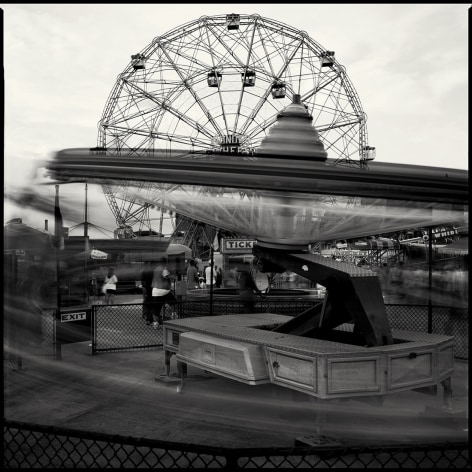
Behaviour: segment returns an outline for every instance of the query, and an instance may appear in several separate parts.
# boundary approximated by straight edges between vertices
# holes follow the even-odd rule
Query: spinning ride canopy
[[[196,155],[183,152],[170,158],[165,156],[147,158],[96,156],[86,151],[61,151],[48,166],[51,177],[65,182],[83,180],[112,185],[116,194],[125,193],[142,202],[159,206],[223,229],[253,237],[264,243],[286,246],[305,246],[314,241],[351,238],[397,231],[401,229],[461,222],[467,218],[468,186],[468,172],[459,170],[396,164],[372,163],[368,171],[361,169],[348,169],[329,165],[327,161],[302,160],[281,156],[256,156],[250,161],[241,156],[211,155]],[[151,181],[153,185],[142,186]]]
[[[335,60],[333,51],[327,51],[303,32],[281,23],[255,15],[237,15],[237,23],[223,15],[201,18],[158,37],[137,55],[118,78],[99,123],[98,147],[91,152],[82,150],[60,152],[49,168],[52,176],[60,180],[85,180],[101,184],[118,224],[128,228],[139,219],[140,211],[154,205],[229,231],[254,237],[269,244],[289,246],[305,246],[314,241],[357,237],[408,228],[458,222],[465,218],[464,206],[468,200],[467,172],[427,167],[373,164],[365,167],[367,143],[366,118],[357,95],[343,67]]]
[[[144,202],[152,203],[206,223],[223,229],[255,238],[261,243],[287,247],[305,246],[316,241],[360,237],[398,231],[406,228],[423,227],[463,221],[465,217],[463,209],[439,208],[433,203],[422,203],[381,198],[363,198],[356,202],[350,197],[335,195],[335,205],[328,196],[302,193],[251,190],[222,187],[215,191],[206,186],[180,185],[171,187],[165,192],[149,192],[145,197],[139,188],[128,186],[122,191],[130,192]],[[119,194],[120,188],[116,186],[115,191]]]

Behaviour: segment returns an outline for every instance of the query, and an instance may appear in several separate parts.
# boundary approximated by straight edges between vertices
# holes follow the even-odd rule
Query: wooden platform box
[[[272,348],[265,347],[265,353],[268,363],[270,377],[272,382],[278,385],[290,388],[317,396],[319,388],[318,368],[319,360],[319,356],[307,356]]]
[[[439,347],[438,356],[439,381],[445,378],[451,377],[454,371],[454,345],[452,341]]]
[[[183,332],[185,332],[181,329],[168,328],[165,324],[164,327],[163,339],[164,343],[164,349],[171,352],[176,353],[178,352],[180,341],[180,337]]]
[[[269,376],[267,370],[262,346],[220,338],[204,334],[192,332],[187,332],[180,335],[179,348],[176,358],[177,360],[238,381],[252,385],[270,382]]]
[[[321,390],[321,398],[332,398],[376,395],[382,393],[383,388],[384,372],[381,354],[373,351],[370,355],[363,353],[348,355],[329,355],[320,366],[323,373],[323,379],[327,379]]]
[[[381,357],[377,352],[377,355],[361,355],[357,353],[351,357],[344,355],[321,355],[305,356],[298,353],[266,347],[266,352],[270,376],[273,383],[300,391],[319,398],[334,398],[380,394],[382,387]]]
[[[310,355],[304,355],[293,350],[265,347],[270,378],[273,383],[300,391],[319,398],[336,398],[383,395],[404,390],[410,390],[437,385],[443,380],[451,376],[454,369],[454,358],[453,341],[446,339],[441,344],[413,342],[405,342],[399,344],[375,347],[342,353],[314,353]],[[422,333],[418,337],[428,338]]]

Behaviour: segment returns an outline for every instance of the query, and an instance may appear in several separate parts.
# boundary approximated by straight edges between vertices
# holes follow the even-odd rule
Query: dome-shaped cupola
[[[311,123],[313,119],[301,101],[300,95],[296,94],[293,97],[293,102],[284,109],[277,117],[277,121],[274,126],[270,129],[268,134],[262,141],[257,151],[257,156],[272,155],[278,155],[309,158],[316,160],[326,160],[327,154],[321,141],[318,133]]]

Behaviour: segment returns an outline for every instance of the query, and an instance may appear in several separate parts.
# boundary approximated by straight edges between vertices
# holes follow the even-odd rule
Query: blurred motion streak
[[[82,149],[59,151],[48,166],[49,177],[59,182],[87,181],[112,186],[115,194],[123,198],[155,205],[227,230],[243,233],[261,240],[276,240],[280,243],[308,244],[316,241],[340,238],[349,238],[394,231],[404,228],[462,222],[467,219],[468,191],[468,172],[463,170],[373,162],[368,169],[343,168],[331,165],[329,159],[323,162],[300,158],[269,155],[258,156],[249,162],[238,155],[203,154],[175,151],[171,157],[156,153],[152,157],[120,156],[99,156]]]

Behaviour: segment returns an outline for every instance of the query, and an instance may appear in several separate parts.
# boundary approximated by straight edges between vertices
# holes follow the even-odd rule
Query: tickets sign
[[[251,253],[254,246],[256,242],[255,240],[243,239],[223,239],[222,252],[225,253]]]

